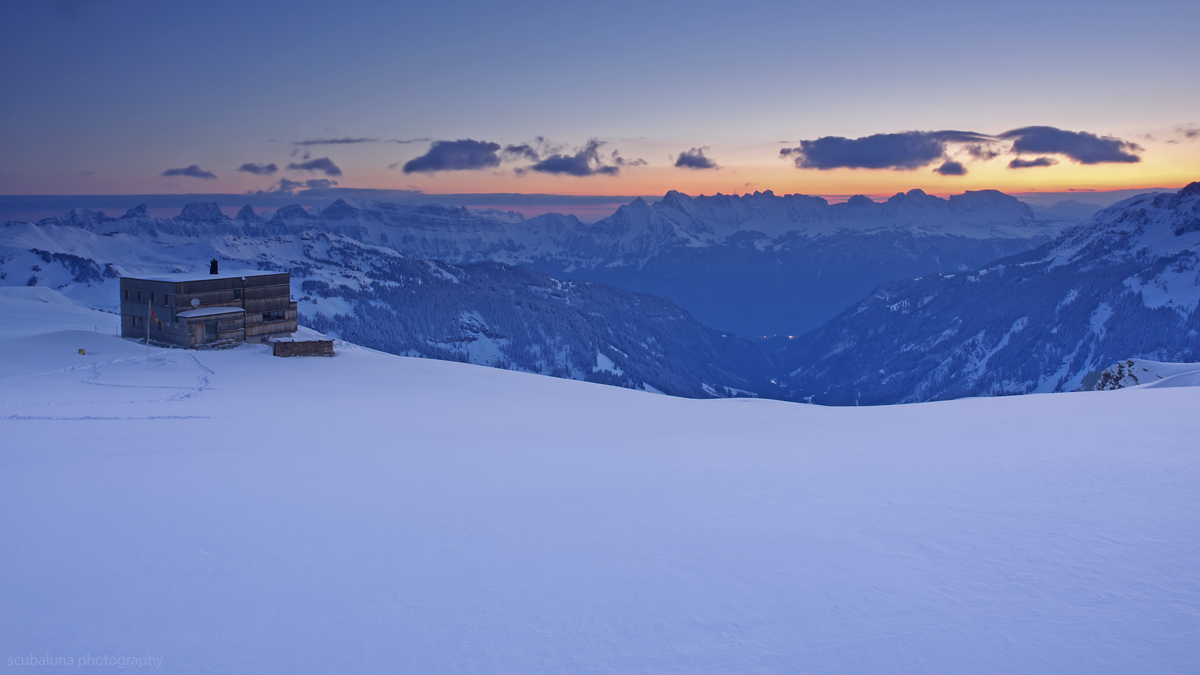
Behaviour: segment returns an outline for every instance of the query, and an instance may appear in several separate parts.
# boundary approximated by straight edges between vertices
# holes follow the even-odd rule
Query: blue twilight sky
[[[1200,178],[1199,2],[832,3],[514,2],[168,2],[144,0],[60,0],[0,4],[0,194],[232,193],[337,186],[449,193],[496,192],[613,195],[751,191],[885,194],[916,186],[938,194],[992,186],[1010,191],[1175,186]],[[961,130],[987,136],[994,159],[937,135],[931,154],[900,159],[815,162],[817,147],[801,144],[828,136],[881,141],[846,146],[858,156],[911,131]],[[1012,138],[1042,139],[1001,134],[1028,126],[1080,134],[1016,155]],[[1094,140],[1116,153],[1097,159],[1067,145]],[[469,140],[479,146],[432,146],[433,142]],[[354,142],[296,145],[321,140],[359,140]]]

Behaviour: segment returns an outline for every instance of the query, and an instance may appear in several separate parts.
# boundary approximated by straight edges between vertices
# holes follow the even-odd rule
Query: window
[[[129,300],[129,292],[130,291],[126,290],[124,292],[124,298],[125,300]]]
[[[272,322],[285,321],[285,313],[281,310],[267,310],[263,312],[262,319],[263,323]]]
[[[143,292],[139,291],[137,293],[137,301],[140,302],[142,301],[142,293]]]
[[[237,300],[241,300],[242,298],[242,290],[240,289],[235,289],[234,292],[234,299]]]

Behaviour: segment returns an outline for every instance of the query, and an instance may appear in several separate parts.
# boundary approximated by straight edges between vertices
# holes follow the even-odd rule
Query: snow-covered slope
[[[273,358],[261,345],[210,353],[152,349],[99,333],[86,329],[0,340],[0,653],[14,673],[30,658],[62,660],[37,672],[80,672],[76,659],[146,658],[170,673],[708,673],[1191,673],[1199,661],[1200,458],[1195,445],[1200,389],[1146,389],[956,401],[895,407],[827,408],[758,400],[690,400],[443,361],[402,358],[338,343],[335,358]],[[36,303],[54,317],[68,306]]]
[[[1200,183],[1193,183],[1174,194],[1147,194],[1113,205],[1041,249],[999,261],[975,272],[935,275],[885,286],[823,327],[789,344],[784,363],[793,371],[787,382],[795,397],[842,404],[917,401],[968,396],[1075,390],[1089,372],[1132,357],[1169,362],[1191,362],[1200,358]]]
[[[334,234],[420,258],[458,264],[490,261],[526,266],[562,279],[598,281],[671,299],[707,325],[749,336],[798,333],[820,324],[882,283],[934,272],[973,268],[1050,240],[1068,222],[1038,219],[1026,204],[995,191],[969,192],[943,200],[913,189],[878,204],[862,196],[834,206],[819,197],[770,193],[692,197],[673,191],[654,204],[638,199],[593,225],[555,213],[526,219],[515,213],[369,202],[353,205],[342,200],[309,212],[299,206],[283,207],[266,220],[248,206],[231,219],[212,204],[188,204],[177,218],[158,219],[139,206],[117,219],[80,208],[37,224],[48,238],[55,239],[62,228],[76,228],[104,236],[128,235],[165,241],[235,237],[265,240],[311,232]]]
[[[44,287],[0,287],[0,339],[22,336],[27,334],[61,330],[89,330],[107,335],[119,334],[119,316],[112,313],[99,312],[69,298],[50,288]]]
[[[1130,359],[1118,363],[1100,371],[1094,371],[1084,378],[1081,387],[1082,391],[1104,391],[1139,386],[1172,384],[1174,386],[1193,386],[1200,381],[1200,363],[1165,363],[1140,359]]]
[[[299,284],[304,295],[299,298],[308,326],[367,346],[398,354],[459,361],[689,397],[751,396],[775,391],[773,366],[758,346],[744,339],[707,328],[667,300],[590,282],[562,282],[531,270],[488,262],[459,266],[422,261],[388,251],[386,255],[355,260],[363,279],[329,283],[309,278]]]

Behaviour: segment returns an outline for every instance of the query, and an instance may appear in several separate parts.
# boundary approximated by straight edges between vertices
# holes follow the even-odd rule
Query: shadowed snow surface
[[[671,673],[1186,673],[1200,663],[1200,466],[1196,438],[1200,388],[1153,388],[859,408],[828,408],[759,400],[688,400],[456,363],[389,356],[338,342],[336,358],[273,358],[261,345],[204,353],[146,348],[99,332],[68,331],[0,340],[0,542],[0,656],[154,655],[165,672]]]

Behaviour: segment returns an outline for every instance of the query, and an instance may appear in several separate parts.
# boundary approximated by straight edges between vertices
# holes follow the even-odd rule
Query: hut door
[[[206,343],[218,341],[218,327],[216,322],[204,323],[204,340]]]

